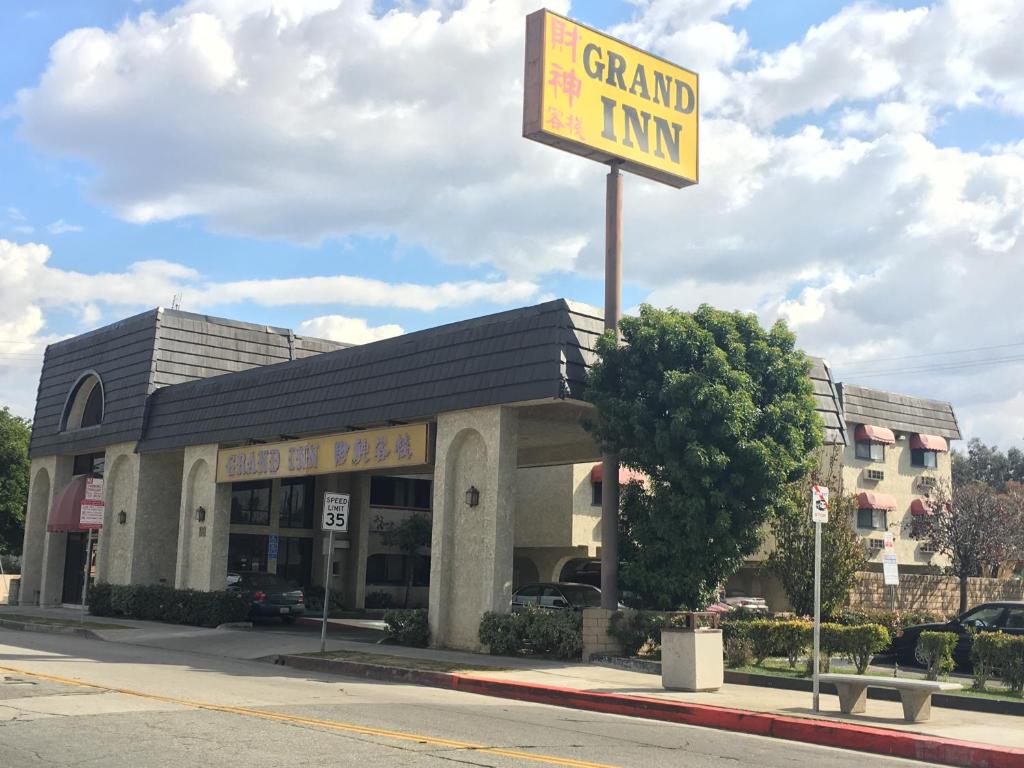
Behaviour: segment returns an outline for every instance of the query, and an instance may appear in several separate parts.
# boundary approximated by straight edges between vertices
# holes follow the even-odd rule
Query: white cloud
[[[21,134],[41,149],[87,159],[98,171],[92,194],[127,220],[145,223],[194,215],[214,230],[307,242],[354,234],[391,235],[453,261],[494,265],[501,276],[484,282],[397,286],[352,275],[243,281],[208,285],[199,274],[170,275],[143,263],[84,287],[122,296],[141,283],[167,299],[179,289],[201,305],[250,301],[274,307],[301,293],[308,303],[432,308],[481,301],[522,304],[540,295],[539,274],[563,269],[601,275],[603,167],[521,139],[523,16],[536,2],[407,3],[380,16],[371,2],[193,0],[164,14],[144,13],[113,30],[77,29],[56,43],[40,83],[18,95]],[[657,303],[692,306],[701,301],[756,310],[767,320],[786,316],[798,329],[802,345],[856,374],[870,357],[910,355],[1024,339],[1015,293],[1024,280],[1024,138],[977,152],[937,147],[930,137],[937,126],[972,104],[1013,116],[1024,116],[1024,58],[1018,51],[1024,4],[1010,0],[952,0],[906,11],[853,2],[781,51],[759,51],[724,16],[743,0],[637,0],[635,18],[612,32],[702,73],[701,185],[677,192],[634,177],[626,180],[625,276]],[[1021,377],[981,375],[968,368],[863,382],[955,401],[965,423],[1006,444],[1024,413]],[[777,133],[772,126],[800,114],[806,123]],[[71,302],[89,300],[71,285]]]
[[[301,334],[351,344],[361,344],[393,337],[404,333],[403,328],[396,324],[387,324],[379,326],[370,326],[364,318],[352,318],[334,314],[315,317],[301,323],[297,329]]]
[[[48,225],[47,229],[51,234],[58,235],[68,233],[75,233],[85,231],[82,226],[66,223],[63,219],[59,219]]]

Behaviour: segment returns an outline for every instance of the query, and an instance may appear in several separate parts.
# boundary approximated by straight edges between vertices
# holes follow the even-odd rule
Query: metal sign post
[[[321,635],[320,654],[326,653],[326,635],[328,620],[331,584],[331,575],[334,547],[334,532],[348,532],[348,527],[350,500],[350,495],[345,493],[326,492],[324,496],[322,530],[329,532],[327,556],[325,560],[324,585],[324,593]]]
[[[80,619],[80,623],[84,624],[87,599],[88,583],[88,579],[91,563],[92,555],[93,529],[89,528],[87,535],[87,540],[86,553],[83,571],[83,581]]]
[[[829,492],[828,487],[813,485],[811,499],[811,513],[815,528],[814,596],[813,651],[812,658],[813,712],[820,712],[820,683],[819,679],[820,663],[821,592],[822,523],[828,523],[828,514]]]

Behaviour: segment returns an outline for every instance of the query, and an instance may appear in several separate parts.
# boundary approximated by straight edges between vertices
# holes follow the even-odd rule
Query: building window
[[[881,443],[865,441],[856,441],[855,454],[857,459],[881,462],[885,462],[885,445]]]
[[[915,467],[932,468],[937,468],[937,460],[938,452],[933,450],[919,449],[911,449],[911,465]]]
[[[268,543],[268,537],[263,535],[239,534],[230,534],[228,549],[228,570],[235,572],[265,572],[268,561],[267,553]]]
[[[603,505],[603,483],[599,481],[592,483],[592,506],[599,507]]]
[[[397,586],[404,585],[407,577],[406,565],[409,559],[407,555],[378,553],[367,557],[366,581],[367,585],[386,586]],[[419,556],[415,560],[412,586],[429,586],[431,561],[429,557]]]
[[[301,586],[308,586],[311,582],[313,559],[313,538],[284,537],[280,539],[277,560],[277,574]]]
[[[256,481],[232,484],[231,509],[230,523],[235,524],[270,526],[270,509],[271,481]]]
[[[314,492],[315,482],[313,478],[281,480],[280,497],[280,509],[279,524],[281,528],[295,528],[312,529],[314,524]]]
[[[887,511],[876,509],[859,509],[857,512],[857,527],[861,529],[872,530],[885,530],[888,528],[887,521]]]
[[[927,554],[934,554],[939,552],[939,548],[933,543],[929,542],[923,542],[920,547],[921,552]]]
[[[394,507],[427,511],[431,509],[431,496],[432,492],[430,480],[382,476],[372,476],[371,480],[370,497],[370,505],[376,507]]]

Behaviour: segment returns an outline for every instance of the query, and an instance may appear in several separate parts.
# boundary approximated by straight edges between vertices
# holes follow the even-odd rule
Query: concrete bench
[[[935,681],[842,674],[821,674],[818,679],[822,683],[831,683],[836,686],[840,702],[841,712],[845,714],[862,713],[866,711],[867,687],[895,689],[899,691],[904,713],[904,719],[909,722],[922,722],[930,719],[931,698],[934,693],[946,691],[962,690],[962,684]]]

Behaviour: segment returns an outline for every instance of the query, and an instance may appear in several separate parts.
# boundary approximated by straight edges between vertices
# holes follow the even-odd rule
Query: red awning
[[[872,509],[893,511],[897,509],[897,505],[894,497],[887,494],[865,491],[857,495],[857,504],[859,509]]]
[[[932,510],[930,505],[926,504],[924,500],[920,499],[914,499],[911,503],[911,507],[910,507],[912,515],[919,516],[928,516],[932,514]]]
[[[648,478],[644,473],[620,466],[619,473],[619,482],[621,486],[633,481],[645,482]],[[591,483],[597,483],[602,482],[603,476],[603,463],[597,463],[592,468],[590,475]]]
[[[913,434],[910,438],[910,447],[913,449],[920,449],[939,452],[947,452],[949,447],[944,437],[924,434]]]
[[[870,442],[891,445],[895,443],[895,437],[893,431],[887,428],[869,425],[858,425],[855,430],[855,441],[862,442]]]
[[[47,532],[81,532],[89,529],[81,527],[80,519],[82,503],[85,499],[87,482],[91,476],[85,475],[76,476],[61,490],[56,494],[49,512],[47,524]]]

